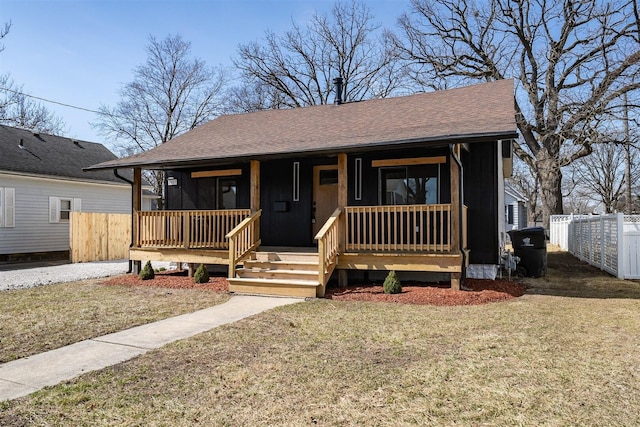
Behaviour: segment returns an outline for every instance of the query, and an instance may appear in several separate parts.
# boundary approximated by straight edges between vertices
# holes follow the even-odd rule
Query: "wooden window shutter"
[[[49,197],[49,222],[52,223],[58,223],[60,220],[60,201],[58,197]]]
[[[72,211],[75,212],[81,212],[81,199],[79,198],[73,198],[72,207]]]

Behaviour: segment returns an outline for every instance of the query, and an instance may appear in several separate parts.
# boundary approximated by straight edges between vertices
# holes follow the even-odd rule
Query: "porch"
[[[462,208],[462,223],[458,224],[451,204],[424,205],[350,206],[336,209],[315,236],[317,248],[302,250],[291,248],[261,248],[260,229],[261,210],[251,213],[251,209],[156,211],[135,211],[134,216],[134,235],[129,258],[136,261],[159,260],[195,264],[215,264],[228,266],[230,290],[234,292],[308,297],[323,296],[327,283],[336,269],[341,285],[346,285],[346,270],[359,270],[439,272],[451,274],[452,288],[458,289],[464,261],[463,251],[467,249],[467,208]]]

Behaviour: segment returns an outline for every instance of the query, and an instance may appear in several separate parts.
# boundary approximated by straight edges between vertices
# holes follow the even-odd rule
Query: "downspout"
[[[119,174],[117,169],[113,169],[114,176],[130,184],[131,186],[131,211],[132,209],[131,218],[131,227],[130,246],[130,250],[133,246],[134,238],[133,232],[134,228],[133,226],[134,218],[133,212],[134,186],[134,182],[125,177],[124,177]],[[128,261],[128,271],[125,273],[130,274],[133,270],[133,263],[130,258]]]
[[[462,164],[460,160],[455,153],[454,144],[450,143],[449,148],[451,158],[453,158],[459,169],[459,183],[460,187],[459,196],[459,213],[458,211],[459,219],[459,240],[460,246],[459,250],[461,255],[462,261],[462,269],[461,280],[463,281],[466,275],[466,253],[463,247],[462,248],[464,232],[462,225],[464,223],[462,222],[464,207],[464,185],[463,168]],[[465,290],[468,289],[461,284],[461,289]]]

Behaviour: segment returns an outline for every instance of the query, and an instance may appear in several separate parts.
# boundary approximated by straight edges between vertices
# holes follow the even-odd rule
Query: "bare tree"
[[[269,88],[276,92],[264,92],[274,96],[277,102],[267,103],[268,108],[296,107],[331,103],[333,99],[333,79],[340,76],[343,80],[342,99],[346,102],[387,96],[401,85],[398,63],[384,48],[383,43],[374,37],[380,28],[365,3],[354,1],[350,3],[335,2],[330,15],[315,14],[304,28],[295,23],[282,37],[267,30],[263,43],[254,42],[240,46],[234,64],[242,73],[245,84]]]
[[[615,144],[594,144],[592,154],[579,159],[573,164],[573,179],[575,183],[575,190],[581,198],[593,201],[603,206],[606,213],[611,213],[620,209],[623,204],[626,186],[625,173],[625,160],[626,154],[623,146]],[[632,154],[632,162],[633,166],[631,176],[633,181],[637,180],[640,171],[634,161],[637,157],[634,150]]]
[[[190,43],[183,40],[179,34],[159,41],[152,35],[146,48],[147,61],[134,69],[134,80],[124,86],[120,92],[121,99],[115,107],[101,106],[101,119],[95,125],[101,134],[115,139],[116,143],[122,154],[132,154],[156,147],[185,132],[190,130],[220,114],[222,107],[222,92],[226,79],[226,74],[223,70],[208,67],[205,62],[192,56]],[[163,175],[159,170],[146,175],[151,180],[158,194],[162,195]]]
[[[562,168],[591,152],[591,144],[600,138],[599,121],[625,92],[631,96],[640,86],[640,44],[638,34],[637,9],[633,0],[599,2],[566,0],[559,2],[540,0],[523,1],[497,0],[478,2],[471,0],[412,0],[411,14],[405,14],[399,19],[400,35],[389,34],[389,41],[399,56],[413,64],[414,74],[420,76],[420,82],[432,82],[430,86],[456,85],[474,80],[489,81],[513,77],[518,81],[515,105],[517,123],[527,149],[515,143],[515,152],[536,174],[540,183],[543,223],[548,227],[550,215],[562,213]]]
[[[3,93],[0,96],[0,123],[10,126],[56,135],[64,135],[66,132],[66,125],[61,118],[25,93],[22,87],[15,84],[8,74],[0,76],[0,89]]]
[[[15,83],[11,78],[9,74],[0,75],[0,123],[11,126],[57,135],[63,135],[66,131],[66,126],[63,120],[29,95],[25,93],[23,87]],[[8,35],[12,25],[10,21],[0,27],[0,41]],[[5,48],[4,44],[0,43],[0,54]]]
[[[4,39],[8,34],[10,30],[12,25],[11,21],[4,23],[0,28],[0,40]],[[4,44],[0,44],[0,52],[4,51]]]
[[[244,113],[270,109],[274,109],[287,108],[284,97],[280,91],[260,81],[253,81],[244,79],[241,83],[228,89],[226,99],[225,112],[230,113]]]

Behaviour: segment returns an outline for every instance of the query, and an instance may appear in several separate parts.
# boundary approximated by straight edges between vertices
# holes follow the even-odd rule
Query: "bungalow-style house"
[[[0,125],[0,262],[55,258],[68,258],[70,246],[69,225],[70,212],[77,211],[113,213],[130,213],[132,204],[131,186],[110,171],[84,172],[83,168],[97,163],[116,159],[115,155],[101,144],[44,134],[7,126]],[[151,209],[151,198],[145,196],[140,208]]]
[[[136,261],[157,260],[228,265],[230,290],[237,292],[323,297],[327,282],[334,271],[343,285],[352,271],[409,271],[448,274],[453,289],[459,289],[466,267],[471,264],[499,265],[504,203],[503,152],[502,146],[517,137],[514,109],[514,85],[512,79],[456,89],[366,101],[328,105],[221,116],[150,151],[96,165],[89,169],[134,169],[134,241],[129,256]],[[141,208],[139,194],[141,169],[161,169],[166,171],[166,211],[145,212]]]

